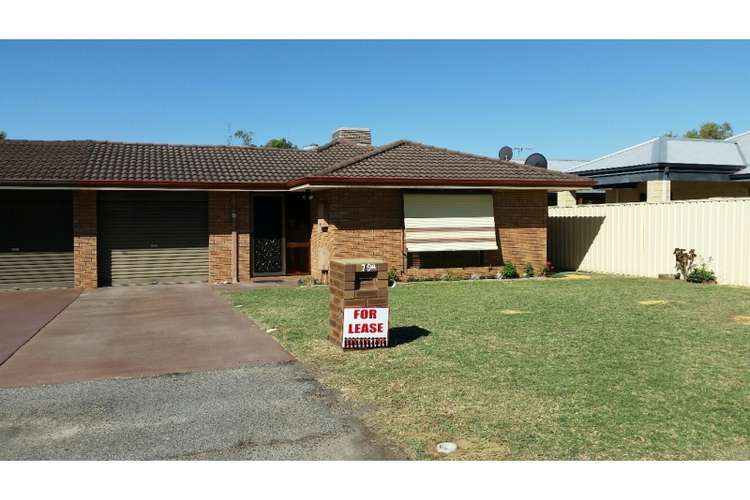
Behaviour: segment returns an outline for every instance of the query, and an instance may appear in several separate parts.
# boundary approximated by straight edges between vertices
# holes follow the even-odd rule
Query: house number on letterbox
[[[368,263],[366,264],[362,264],[362,272],[370,272],[377,271],[377,264]]]

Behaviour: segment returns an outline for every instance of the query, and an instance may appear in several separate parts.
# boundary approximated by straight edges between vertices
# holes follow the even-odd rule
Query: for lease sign
[[[388,342],[389,308],[385,307],[368,307],[366,308],[344,308],[343,334],[342,339],[342,347],[350,349],[353,348],[362,348],[383,347],[387,346]]]

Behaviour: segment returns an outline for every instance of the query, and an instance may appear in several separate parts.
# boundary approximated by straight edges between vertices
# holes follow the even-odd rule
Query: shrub
[[[530,262],[527,262],[524,269],[524,277],[525,277],[529,278],[534,276],[535,274],[533,266]]]
[[[688,282],[698,283],[716,282],[716,277],[715,273],[711,270],[705,262],[700,265],[701,266],[696,267],[690,272],[686,278]]]
[[[511,279],[518,278],[519,276],[515,266],[512,262],[509,261],[504,264],[503,269],[501,273],[501,279]]]
[[[676,261],[675,268],[683,277],[683,279],[687,279],[694,269],[694,261],[697,255],[694,249],[692,249],[688,252],[682,248],[675,248],[673,252]]]
[[[391,283],[399,281],[399,275],[398,271],[394,268],[392,268],[388,273],[388,277],[389,283]]]

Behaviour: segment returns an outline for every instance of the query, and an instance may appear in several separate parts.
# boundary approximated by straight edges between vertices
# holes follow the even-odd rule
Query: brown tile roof
[[[551,186],[560,183],[589,183],[587,179],[573,175],[547,169],[528,166],[521,164],[422,144],[405,140],[401,140],[375,149],[360,156],[322,170],[314,175],[319,180],[342,178],[352,179],[361,178],[371,178],[418,179],[428,181],[451,180],[486,181],[490,184],[506,181],[510,183],[527,181],[542,184],[549,181]]]
[[[68,179],[75,179],[80,177],[88,159],[89,141],[36,141],[2,140],[0,144],[0,182],[5,182],[19,180],[44,181]]]
[[[175,145],[89,141],[42,141],[0,140],[0,185],[60,185],[89,186],[106,185],[131,186],[158,185],[168,187],[193,187],[282,188],[305,184],[338,184],[357,183],[418,185],[427,183],[451,185],[485,185],[590,186],[594,182],[572,175],[406,141],[400,141],[378,148],[359,145],[340,140],[309,150],[292,150],[230,146]]]
[[[0,182],[17,181],[87,183],[116,181],[122,183],[157,182],[180,183],[282,183],[305,176],[319,170],[357,156],[374,148],[341,141],[335,141],[311,150],[294,150],[229,146],[176,145],[87,141],[40,141],[0,140]]]

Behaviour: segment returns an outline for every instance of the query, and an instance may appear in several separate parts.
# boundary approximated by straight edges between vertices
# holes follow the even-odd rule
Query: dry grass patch
[[[656,299],[652,300],[639,300],[638,303],[642,305],[661,305],[669,303],[669,301],[660,299]]]
[[[744,315],[738,315],[733,318],[735,322],[736,322],[742,325],[750,325],[750,316]]]

